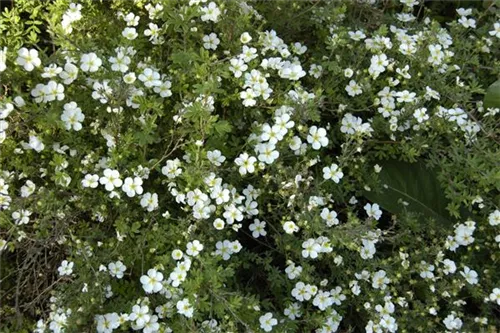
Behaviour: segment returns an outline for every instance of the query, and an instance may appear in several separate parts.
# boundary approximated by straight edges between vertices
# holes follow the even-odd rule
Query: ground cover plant
[[[500,324],[500,120],[500,4],[496,1],[241,1],[204,0],[164,1],[17,0],[1,3],[0,30],[0,332],[319,332],[496,332]]]

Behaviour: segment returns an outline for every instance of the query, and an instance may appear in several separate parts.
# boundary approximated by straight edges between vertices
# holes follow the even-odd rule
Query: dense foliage
[[[495,332],[500,325],[500,148],[500,6],[493,1],[474,2],[372,1],[241,1],[204,0],[66,1],[17,0],[2,3],[0,30],[0,326],[2,332],[318,332]]]

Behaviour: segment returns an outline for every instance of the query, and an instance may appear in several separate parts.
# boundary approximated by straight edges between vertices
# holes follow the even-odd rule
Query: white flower
[[[344,175],[342,171],[338,166],[338,165],[334,163],[329,167],[324,167],[323,170],[323,177],[325,180],[332,179],[335,183],[339,183],[343,176]]]
[[[11,216],[12,216],[16,225],[28,224],[30,219],[31,218],[29,218],[32,213],[30,211],[22,209],[23,210],[13,212]]]
[[[67,323],[67,315],[64,313],[55,313],[52,318],[52,321],[50,322],[49,329],[54,333],[63,333]]]
[[[203,44],[204,48],[208,50],[213,49],[211,50],[216,50],[218,45],[220,44],[220,40],[217,35],[216,33],[210,33],[209,35],[205,35],[202,40],[203,40]]]
[[[1,133],[7,130],[9,126],[9,123],[8,122],[4,120],[0,120],[0,133]]]
[[[0,178],[0,194],[8,195],[8,191],[9,185],[4,182],[6,181],[2,178]]]
[[[172,96],[172,92],[170,89],[172,85],[170,81],[167,80],[163,82],[158,86],[156,86],[153,88],[154,92],[158,93],[160,96],[164,98]]]
[[[444,266],[443,269],[443,273],[445,273],[447,275],[455,273],[457,267],[456,266],[455,262],[449,259],[446,259],[442,261],[442,262]]]
[[[133,84],[135,82],[136,78],[136,77],[135,73],[131,72],[123,76],[123,81],[128,84]]]
[[[379,220],[382,215],[382,212],[378,204],[371,204],[367,203],[364,207],[365,210],[368,216],[377,220]]]
[[[263,330],[267,332],[271,332],[273,328],[273,326],[277,325],[278,322],[277,319],[273,318],[273,314],[269,312],[259,318],[260,326]]]
[[[223,216],[228,224],[232,224],[236,221],[242,221],[244,216],[242,212],[239,207],[237,207],[233,204],[229,205],[224,206],[225,211],[223,214]]]
[[[204,247],[198,240],[195,240],[192,242],[187,243],[187,248],[186,253],[191,256],[195,257],[196,256],[202,251]]]
[[[122,36],[129,40],[133,40],[137,38],[138,36],[138,34],[135,28],[126,27],[122,32]]]
[[[50,64],[49,66],[44,68],[44,72],[41,76],[41,77],[46,78],[51,78],[56,76],[62,72],[62,68],[58,66],[55,64]]]
[[[96,72],[102,64],[102,59],[98,58],[96,54],[92,52],[92,53],[83,54],[81,57],[80,62],[80,67],[82,71],[87,72]]]
[[[292,221],[288,221],[284,223],[283,226],[284,231],[288,234],[292,234],[299,231],[299,227]]]
[[[56,99],[60,101],[60,100],[64,99],[64,86],[54,81],[49,81],[42,89],[44,95],[43,100],[44,103],[48,102],[56,100]]]
[[[489,296],[489,300],[493,302],[496,302],[497,305],[500,305],[500,288],[494,288]]]
[[[281,68],[278,73],[280,77],[295,81],[298,80],[306,75],[306,73],[302,68],[300,64],[292,64],[288,62],[285,62]]]
[[[395,94],[398,98],[397,97],[397,102],[402,103],[411,103],[415,101],[416,93],[412,92],[407,91],[409,90],[403,90],[405,91],[396,92]]]
[[[231,242],[227,240],[225,240],[222,242],[220,241],[216,243],[216,255],[222,256],[223,260],[229,260],[232,253],[231,248]]]
[[[61,120],[65,122],[65,126],[66,130],[72,129],[78,131],[82,129],[82,123],[85,118],[84,114],[83,114],[81,109],[79,108],[75,102],[71,102],[64,104],[64,110],[61,116]]]
[[[193,316],[194,309],[190,304],[189,300],[186,298],[183,299],[177,302],[176,307],[179,314],[183,315],[188,318],[192,318]]]
[[[127,24],[127,26],[137,26],[139,23],[140,18],[139,16],[134,14],[134,13],[131,12],[129,13],[123,17],[124,20]]]
[[[142,284],[142,286],[146,293],[155,293],[160,292],[163,288],[163,283],[162,285],[163,278],[163,274],[154,269],[149,269],[146,275],[141,276],[140,281]]]
[[[400,3],[404,4],[406,6],[411,8],[419,4],[419,1],[415,0],[400,0]]]
[[[254,156],[249,156],[246,152],[241,154],[235,159],[235,164],[240,167],[239,168],[239,174],[244,175],[248,173],[252,173],[256,170],[254,165],[257,160]]]
[[[252,106],[256,105],[256,100],[253,98],[257,96],[254,91],[250,88],[248,88],[244,91],[240,92],[240,98],[243,99],[243,105],[246,107]]]
[[[67,260],[63,260],[58,268],[58,271],[60,276],[71,275],[73,271],[74,263],[72,262],[68,262]]]
[[[252,38],[248,32],[245,32],[241,34],[240,38],[240,42],[244,44],[249,43],[252,39]]]
[[[382,270],[380,270],[373,274],[372,279],[372,287],[376,289],[379,289],[384,290],[390,282],[390,279],[386,276],[386,272]]]
[[[359,250],[359,253],[362,259],[366,260],[367,259],[372,259],[376,251],[377,253],[377,249],[375,247],[375,242],[371,241],[367,239],[362,239],[361,242],[363,243],[363,247]]]
[[[468,28],[476,28],[476,22],[474,19],[465,17],[466,16],[461,16],[461,17],[458,21],[463,27]]]
[[[222,155],[221,151],[216,149],[216,150],[211,151],[207,151],[207,158],[210,162],[216,166],[221,166],[221,165],[226,159],[226,157]]]
[[[292,280],[296,278],[301,274],[303,269],[302,268],[301,266],[295,266],[295,264],[293,262],[289,264],[285,270],[285,272],[290,280]]]
[[[3,47],[3,49],[0,49],[0,72],[1,72],[5,71],[6,67],[6,63],[7,49],[8,51],[7,47]]]
[[[467,9],[463,8],[459,8],[457,9],[456,10],[457,14],[459,14],[461,16],[468,16],[472,14],[472,9],[470,8]]]
[[[38,56],[38,51],[34,49],[27,50],[29,49],[23,47],[19,50],[18,51],[18,57],[16,60],[17,64],[23,66],[26,71],[31,71],[36,67],[40,66],[41,65],[41,61]]]
[[[496,22],[495,24],[494,22],[494,26],[493,30],[488,32],[490,36],[494,36],[498,38],[500,38],[500,22]]]
[[[356,41],[359,41],[366,38],[366,35],[361,31],[359,30],[355,32],[351,31],[349,31],[348,34],[350,38]]]
[[[139,328],[143,328],[147,322],[149,322],[151,317],[149,313],[149,309],[147,305],[134,305],[128,319],[133,322],[135,321],[135,325]]]
[[[201,15],[201,19],[203,22],[210,21],[217,22],[218,18],[221,13],[220,9],[217,6],[214,2],[210,2],[208,6],[202,7],[201,10],[203,13],[202,17]]]
[[[38,152],[40,152],[46,147],[38,137],[34,135],[30,135],[29,139],[28,147]]]
[[[363,90],[362,92],[361,86],[360,86],[353,80],[352,79],[349,83],[349,85],[345,87],[345,89],[349,96],[354,97],[358,95],[362,94]]]
[[[259,153],[258,158],[258,160],[267,164],[271,164],[279,157],[279,153],[276,149],[276,145],[269,142],[268,143],[264,143],[256,145],[256,149]]]
[[[275,116],[274,121],[275,119],[275,124],[273,127],[277,128],[281,137],[280,140],[282,140],[282,137],[287,134],[289,129],[293,128],[295,126],[295,122],[292,120],[290,120],[291,116],[287,113],[277,116]]]
[[[493,212],[489,214],[488,219],[488,221],[491,226],[495,226],[500,225],[500,209],[499,211],[498,209]]]
[[[149,40],[154,44],[159,44],[163,43],[163,37],[160,36],[160,29],[157,24],[151,23],[149,23],[148,26],[149,28],[144,31],[144,35],[150,37]]]
[[[321,245],[317,243],[314,239],[308,239],[302,243],[302,248],[303,248],[302,252],[302,256],[305,258],[311,257],[309,258],[313,259],[318,258],[318,254],[321,250]]]
[[[345,77],[347,78],[351,78],[353,76],[354,72],[351,68],[347,68],[343,70],[345,71],[343,72]]]
[[[420,123],[421,123],[429,119],[429,115],[425,112],[427,112],[427,109],[425,108],[419,108],[415,110],[413,114],[414,118]]]
[[[121,279],[124,275],[125,269],[126,271],[126,267],[121,261],[117,261],[108,264],[108,268],[109,272],[112,277],[116,277],[117,279]]]
[[[64,84],[68,85],[70,84],[77,78],[78,74],[78,67],[71,63],[66,63],[64,67],[64,69],[60,74],[59,72],[59,77],[62,79]]]
[[[167,159],[166,164],[161,170],[162,174],[166,176],[170,179],[173,179],[182,174],[182,170],[180,167],[181,163],[179,159],[177,158],[173,160],[168,160]]]
[[[254,238],[258,238],[261,236],[266,236],[267,234],[266,229],[265,231],[266,222],[262,221],[261,221],[258,219],[254,219],[254,223],[250,224],[249,226],[249,230],[252,231],[252,235]]]
[[[244,72],[248,69],[248,65],[240,58],[234,58],[230,60],[230,64],[231,64],[229,68],[230,71],[233,72],[235,78],[238,78],[242,76],[243,72]]]
[[[302,314],[300,311],[300,304],[296,302],[289,305],[284,311],[284,315],[288,317],[291,320],[296,320],[294,319],[299,318],[303,315]]]
[[[180,249],[176,249],[172,251],[171,255],[173,259],[177,261],[182,259],[183,257],[183,253]]]
[[[84,178],[81,183],[82,183],[82,186],[86,188],[90,187],[91,188],[95,188],[98,186],[99,182],[99,176],[95,174],[86,174]]]
[[[260,139],[265,142],[266,141],[274,145],[279,141],[283,139],[283,136],[279,127],[277,126],[272,126],[272,127],[267,123],[265,123],[262,127],[262,132],[260,136]]]
[[[107,60],[112,64],[111,69],[114,71],[119,71],[123,73],[124,73],[129,69],[128,65],[129,65],[131,61],[130,57],[126,56],[124,52],[117,52],[116,57],[111,57]]]
[[[8,116],[14,109],[14,105],[10,103],[6,103],[4,104],[0,103],[0,119],[4,119],[8,117]]]
[[[448,330],[460,330],[460,329],[462,326],[462,321],[460,318],[456,317],[455,318],[455,313],[451,313],[453,314],[449,314],[443,321],[444,324]]]
[[[327,208],[323,208],[323,209],[320,215],[322,219],[326,222],[327,226],[331,227],[331,226],[340,224],[339,223],[339,221],[337,217],[337,213],[333,210],[331,211]]]
[[[117,313],[107,313],[109,314],[101,315],[97,315],[96,318],[97,325],[96,330],[99,333],[111,333],[112,331],[120,326],[120,321],[119,317]]]
[[[324,311],[334,303],[332,297],[330,296],[330,292],[320,291],[317,294],[313,300],[313,305],[318,307],[321,311]]]
[[[223,188],[219,185],[215,185],[217,186],[214,186],[210,195],[211,198],[216,200],[216,205],[220,205],[229,201],[230,199],[230,192],[227,188]]]
[[[110,192],[114,190],[115,186],[117,188],[122,186],[123,182],[120,178],[120,174],[119,174],[118,170],[105,169],[103,173],[104,174],[99,180],[100,184],[105,186],[105,189]]]
[[[460,224],[456,226],[454,239],[457,244],[462,246],[466,246],[473,243],[474,241],[473,233],[475,229],[475,223],[471,221],[469,221],[473,223],[468,223]]]
[[[132,178],[131,177],[127,177],[124,181],[122,188],[122,190],[126,193],[128,197],[132,197],[136,195],[140,195],[144,192],[142,187],[143,181],[140,177],[136,177]]]
[[[322,147],[326,147],[327,146],[329,141],[325,134],[327,134],[325,129],[323,128],[319,128],[316,126],[312,126],[309,130],[309,134],[307,137],[307,142],[311,145],[314,150],[318,150]]]
[[[421,261],[421,264],[422,268],[420,272],[420,277],[424,279],[432,279],[434,278],[434,274],[433,272],[435,268],[435,266],[430,264],[428,264],[424,261]]]
[[[386,67],[389,65],[389,62],[386,55],[384,54],[380,54],[378,55],[373,55],[371,59],[371,64],[368,70],[371,75],[375,80],[379,75],[380,73],[384,72]]]
[[[465,266],[463,270],[460,273],[466,280],[469,284],[473,285],[478,283],[478,275],[476,271],[472,270],[467,266]]]
[[[323,67],[320,65],[312,64],[310,68],[309,73],[310,75],[317,79],[321,77],[323,71]]]
[[[146,210],[150,212],[158,208],[158,195],[155,193],[146,192],[142,197],[140,203],[142,207],[146,208]]]
[[[157,86],[160,86],[162,83],[160,79],[160,74],[156,71],[150,68],[145,68],[142,73],[138,76],[138,79],[143,82],[145,86],[149,88]]]
[[[12,200],[10,196],[6,195],[0,194],[0,210],[5,209],[7,209],[10,205],[11,200]]]
[[[29,195],[33,194],[36,188],[36,186],[31,180],[27,180],[25,184],[21,188],[21,197],[25,198],[31,196]],[[0,193],[2,193],[1,189],[0,191]],[[3,193],[6,194],[8,193]],[[1,188],[1,185],[0,187]],[[8,189],[8,186],[7,187]]]
[[[217,230],[222,230],[224,229],[225,223],[222,219],[218,218],[216,218],[213,223],[214,228]]]

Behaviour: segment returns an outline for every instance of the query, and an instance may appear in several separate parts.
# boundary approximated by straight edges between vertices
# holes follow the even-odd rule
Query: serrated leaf
[[[378,204],[383,208],[391,213],[399,215],[406,211],[418,214],[421,221],[425,222],[429,217],[441,223],[450,223],[452,219],[446,209],[449,202],[444,193],[437,178],[436,170],[426,168],[422,162],[410,163],[391,160],[377,163],[383,168],[378,177],[383,191],[377,193],[373,191],[365,192],[365,196],[373,202]]]
[[[227,121],[225,120],[221,120],[223,121],[219,121],[214,124],[214,129],[219,135],[223,135],[226,133],[230,133],[232,129],[232,128],[231,124]]]
[[[484,107],[487,108],[500,108],[500,79],[488,87],[484,99]]]

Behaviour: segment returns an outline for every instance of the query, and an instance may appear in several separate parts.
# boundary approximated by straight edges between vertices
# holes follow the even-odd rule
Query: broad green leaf
[[[500,108],[500,79],[488,87],[484,99],[484,107],[487,108]]]
[[[378,204],[386,210],[394,214],[401,214],[406,211],[418,214],[420,219],[424,221],[430,218],[443,223],[449,223],[451,218],[446,209],[448,202],[440,185],[435,170],[427,169],[422,162],[410,163],[391,160],[377,163],[383,168],[378,177],[382,188],[381,192],[370,191],[365,193],[366,197],[373,202]]]

